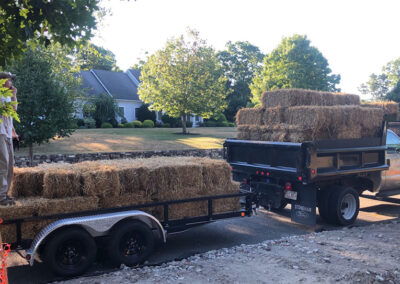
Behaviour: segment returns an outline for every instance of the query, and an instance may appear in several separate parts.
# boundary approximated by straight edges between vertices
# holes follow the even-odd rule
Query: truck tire
[[[329,221],[329,208],[330,196],[332,191],[328,190],[320,190],[318,193],[317,198],[318,196],[318,209],[320,217],[326,221],[330,222]]]
[[[108,255],[114,264],[124,264],[128,266],[133,266],[142,263],[153,252],[155,245],[155,238],[151,229],[146,225],[140,222],[134,221],[127,222],[124,222],[118,225],[113,229],[107,249]]]
[[[357,191],[351,187],[337,186],[330,189],[331,192],[329,200],[328,210],[328,214],[327,218],[329,223],[339,225],[345,226],[350,225],[355,221],[358,215],[359,211],[359,195]]]
[[[54,273],[63,276],[68,276],[66,277],[81,275],[90,267],[96,258],[97,248],[95,241],[84,229],[76,227],[63,229],[55,233],[47,243],[44,252],[44,260]]]

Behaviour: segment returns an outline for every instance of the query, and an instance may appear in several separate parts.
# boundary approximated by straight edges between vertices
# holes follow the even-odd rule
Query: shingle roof
[[[82,81],[82,87],[88,89],[88,95],[97,95],[106,93],[110,93],[115,99],[130,100],[140,100],[137,94],[137,88],[136,84],[132,81],[126,73],[120,72],[109,71],[101,70],[93,70],[89,71],[81,71]]]

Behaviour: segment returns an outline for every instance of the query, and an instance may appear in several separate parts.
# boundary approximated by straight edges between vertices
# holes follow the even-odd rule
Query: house
[[[81,87],[87,91],[89,96],[92,96],[104,94],[108,94],[114,98],[127,121],[130,122],[137,120],[136,111],[143,103],[139,98],[137,93],[140,82],[140,70],[129,69],[125,72],[119,72],[100,70],[81,71],[80,74],[82,79],[82,83]],[[194,115],[187,118],[193,123],[193,127],[196,127],[203,122],[203,118]],[[162,112],[156,112],[156,121],[161,122]],[[77,113],[78,117],[82,118],[82,113],[81,111]]]

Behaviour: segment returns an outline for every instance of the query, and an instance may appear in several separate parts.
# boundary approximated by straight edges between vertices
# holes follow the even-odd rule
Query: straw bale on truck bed
[[[397,102],[391,101],[380,101],[376,102],[372,102],[362,103],[361,106],[363,107],[367,107],[382,108],[384,112],[385,115],[393,115],[391,114],[397,115],[399,112],[399,105]]]
[[[350,106],[298,106],[281,108],[281,122],[277,123],[254,125],[250,124],[238,126],[238,139],[249,140],[273,141],[288,142],[299,142],[326,139],[350,139],[368,137],[375,137],[379,132],[383,118],[383,111],[378,108],[370,108],[348,105]]]
[[[231,173],[229,164],[222,160],[215,160],[207,158],[183,157],[156,157],[145,159],[131,159],[88,162],[73,164],[46,164],[33,168],[17,170],[12,193],[17,199],[17,204],[13,206],[0,206],[0,215],[4,220],[27,217],[47,215],[104,208],[117,207],[200,197],[212,195],[220,195],[240,192],[238,185],[231,180]],[[169,219],[175,219],[207,215],[208,205],[207,201],[195,202],[169,205]],[[215,201],[213,208],[218,213],[240,210],[239,197]],[[23,238],[31,238],[41,230],[50,221],[23,223],[22,230]],[[8,242],[15,242],[15,234],[14,225],[0,226]],[[162,206],[142,209],[162,220],[164,212]]]
[[[267,108],[281,106],[281,107],[300,106],[312,105],[317,106],[351,105],[360,105],[360,100],[358,95],[349,94],[343,93],[336,93],[316,91],[311,90],[295,89],[280,89],[282,90],[277,90],[265,92],[262,96],[262,107]]]

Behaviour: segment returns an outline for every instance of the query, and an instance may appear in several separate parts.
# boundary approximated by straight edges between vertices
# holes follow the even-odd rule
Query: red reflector
[[[247,180],[245,179],[243,179],[243,185],[247,185]]]
[[[268,176],[271,174],[268,172],[265,174]]]
[[[264,175],[264,172],[262,170],[261,175]]]
[[[292,186],[291,183],[287,182],[285,185],[285,190],[292,190]]]
[[[31,255],[29,254],[28,255],[27,253],[26,258],[28,261],[31,259]]]
[[[298,178],[299,181],[302,181],[302,177],[300,175]]]
[[[314,170],[313,168],[311,171],[312,174],[315,174],[316,172],[315,168]]]

